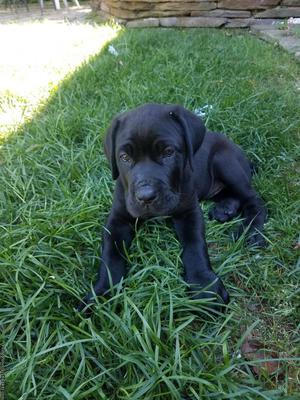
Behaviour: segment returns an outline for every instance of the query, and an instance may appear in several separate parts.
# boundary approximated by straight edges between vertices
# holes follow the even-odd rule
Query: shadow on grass
[[[180,399],[186,396],[191,399],[209,398],[274,399],[296,392],[296,309],[297,281],[296,256],[292,249],[297,233],[294,221],[297,209],[296,166],[299,96],[295,83],[299,68],[286,54],[245,34],[208,30],[158,30],[124,31],[112,43],[119,55],[114,56],[105,48],[62,83],[46,104],[15,136],[8,139],[1,149],[1,238],[0,257],[2,281],[2,331],[6,349],[7,387],[10,399],[50,398],[129,399]],[[97,269],[102,228],[110,208],[113,184],[102,150],[102,140],[106,127],[116,113],[150,101],[182,104],[192,110],[207,104],[213,107],[205,119],[209,128],[227,132],[261,166],[255,185],[268,203],[272,214],[266,227],[270,245],[265,251],[250,251],[229,239],[225,232],[229,225],[207,224],[207,234],[213,266],[222,274],[234,300],[227,315],[216,320],[209,317],[205,311],[195,314],[200,305],[186,297],[180,275],[179,246],[171,230],[163,224],[149,223],[138,233],[129,255],[132,268],[120,291],[112,301],[97,304],[92,320],[85,320],[72,309],[94,278]],[[254,376],[250,362],[238,357],[243,327],[254,324],[265,345],[288,358],[273,376]]]

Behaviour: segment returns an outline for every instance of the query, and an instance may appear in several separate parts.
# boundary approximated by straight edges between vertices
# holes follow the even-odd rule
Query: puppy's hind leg
[[[217,157],[215,161],[215,169],[218,179],[220,179],[233,194],[236,199],[240,202],[240,209],[244,220],[238,232],[238,237],[247,229],[248,240],[247,241],[250,246],[265,246],[265,241],[263,235],[262,235],[264,223],[266,219],[266,209],[262,200],[251,186],[251,175],[244,167],[237,158],[231,156],[224,152]]]
[[[263,202],[261,198],[256,194],[256,197],[250,198],[244,203],[243,207],[242,216],[244,219],[237,233],[237,237],[241,236],[246,229],[248,238],[247,241],[248,245],[253,246],[257,246],[262,247],[266,245],[266,243],[263,235],[262,235],[264,223],[265,223],[267,215],[266,209]]]

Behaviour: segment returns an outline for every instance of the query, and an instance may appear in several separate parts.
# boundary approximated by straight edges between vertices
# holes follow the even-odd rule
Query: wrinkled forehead
[[[180,149],[183,145],[183,137],[180,126],[172,119],[167,115],[157,115],[129,115],[121,122],[120,131],[116,139],[116,145],[117,149],[130,145],[143,150],[146,152],[154,147],[158,145],[173,146]]]

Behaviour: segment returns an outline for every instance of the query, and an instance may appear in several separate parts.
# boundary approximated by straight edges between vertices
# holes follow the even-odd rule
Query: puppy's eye
[[[162,155],[164,157],[169,157],[173,156],[174,152],[175,152],[174,148],[170,147],[167,147],[163,150]]]
[[[131,162],[131,159],[129,155],[125,153],[121,153],[119,157],[120,157],[120,160],[127,163]]]

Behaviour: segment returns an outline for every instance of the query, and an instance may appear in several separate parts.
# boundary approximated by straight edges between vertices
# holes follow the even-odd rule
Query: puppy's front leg
[[[120,192],[120,188],[116,187],[112,209],[106,225],[104,229],[101,259],[97,280],[91,292],[87,294],[77,308],[80,312],[87,305],[93,301],[94,293],[97,295],[107,295],[111,287],[119,282],[125,274],[126,270],[126,262],[124,254],[124,248],[130,247],[134,232],[134,220],[128,213],[124,206],[124,202],[122,200],[122,193]]]
[[[189,284],[194,298],[212,298],[212,292],[220,296],[226,305],[229,301],[229,296],[221,280],[213,271],[210,264],[205,237],[204,224],[202,212],[198,206],[182,214],[173,217],[175,229],[179,239],[183,247],[182,259],[185,272],[185,281]]]

